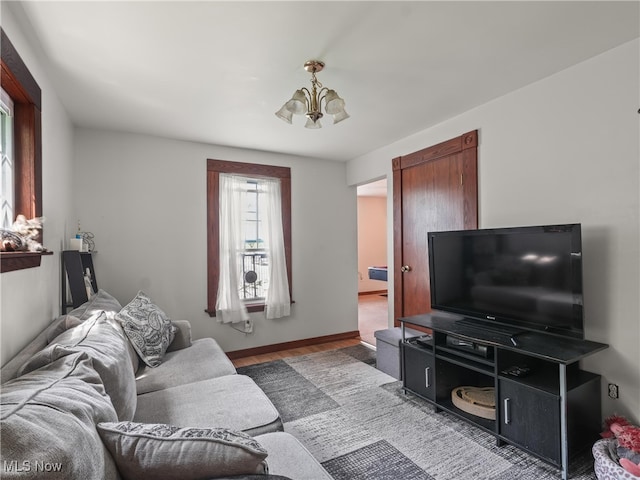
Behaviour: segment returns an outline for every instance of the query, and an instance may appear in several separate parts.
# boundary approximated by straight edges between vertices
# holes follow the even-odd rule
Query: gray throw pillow
[[[70,315],[65,315],[56,319],[57,325],[53,328],[47,331],[47,343],[51,343],[57,336],[72,328],[77,326],[83,322],[80,319],[74,316]]]
[[[194,480],[231,475],[262,473],[268,473],[265,459],[268,453],[255,439],[244,433],[222,428],[184,428],[163,424],[147,424],[131,422],[98,424],[98,431],[104,443],[112,455],[124,480],[142,480],[146,479],[161,480]]]
[[[78,352],[85,352],[92,361],[93,367],[101,377],[104,388],[110,397],[118,415],[118,420],[129,420],[133,419],[137,404],[137,397],[135,377],[130,357],[128,341],[124,334],[122,327],[114,320],[107,319],[104,310],[96,314],[79,325],[64,332],[55,338],[54,342],[32,356],[20,369],[18,374],[23,375],[53,362],[62,357]]]
[[[159,307],[152,303],[150,298],[143,292],[139,291],[135,298],[116,315],[116,319],[122,324],[124,331],[136,351],[144,363],[151,367],[160,365],[167,349],[175,337],[176,329],[169,318]]]
[[[97,293],[86,302],[68,313],[68,314],[76,317],[83,321],[89,318],[96,313],[104,310],[111,319],[122,307],[118,300],[104,290],[100,288]]]
[[[0,477],[8,479],[44,478],[54,480],[83,479],[97,479],[114,480],[118,477],[115,463],[96,430],[96,423],[117,421],[116,413],[97,373],[93,368],[91,359],[84,352],[67,355],[39,369],[4,383],[0,395],[0,430],[2,434],[0,445]],[[51,470],[36,470],[45,466]]]

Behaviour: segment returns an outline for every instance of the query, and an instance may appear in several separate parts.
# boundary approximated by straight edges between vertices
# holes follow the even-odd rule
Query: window
[[[208,301],[207,312],[212,316],[216,316],[216,306],[220,289],[220,275],[225,280],[229,278],[239,301],[243,303],[248,311],[260,311],[265,309],[270,288],[275,291],[272,279],[286,277],[289,303],[291,296],[291,180],[289,168],[208,159],[207,167],[208,257]],[[281,225],[281,236],[275,241],[270,235],[269,218],[275,218]],[[274,183],[278,184],[277,204],[272,204],[268,199]],[[231,209],[230,192],[234,192],[240,212]],[[279,216],[267,213],[271,209],[279,210]],[[234,230],[230,225],[237,220],[235,234],[229,236]],[[278,257],[285,257],[283,262],[278,261]],[[238,245],[235,249],[228,245]]]
[[[0,186],[0,210],[1,214],[0,221],[0,228],[10,228],[15,217],[14,212],[14,198],[13,149],[13,102],[10,97],[4,90],[0,89]]]
[[[0,61],[1,65],[0,86],[7,96],[13,103],[12,134],[2,141],[3,168],[2,172],[3,222],[5,213],[12,216],[10,224],[18,214],[22,214],[29,219],[42,216],[42,152],[41,129],[41,90],[3,30],[0,28]],[[42,253],[1,252],[1,271],[3,272],[39,266]],[[11,161],[12,181],[5,191],[5,176],[5,149],[11,146]],[[4,204],[5,192],[8,203],[13,203],[11,214]],[[5,131],[6,112],[3,116],[3,136]],[[7,167],[7,180],[9,175]],[[11,188],[12,194],[8,193]]]
[[[238,286],[240,299],[248,303],[264,303],[269,286],[269,277],[268,273],[269,261],[269,254],[265,244],[266,236],[264,230],[263,206],[265,201],[265,194],[264,185],[260,179],[246,178],[241,195],[243,213],[241,223],[242,241],[243,247],[239,252],[241,266],[242,264],[241,278]]]

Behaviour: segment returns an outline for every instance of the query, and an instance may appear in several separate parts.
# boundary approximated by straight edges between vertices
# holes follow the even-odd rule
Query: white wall
[[[639,76],[640,41],[636,40],[367,155],[343,164],[139,136],[84,130],[75,131],[43,72],[39,52],[32,49],[5,3],[1,3],[2,25],[43,90],[43,199],[46,221],[45,242],[57,255],[44,257],[42,267],[0,275],[1,315],[0,362],[6,361],[59,313],[59,251],[80,218],[84,229],[96,233],[98,283],[125,302],[143,288],[172,316],[192,319],[195,337],[211,335],[228,351],[357,329],[357,283],[355,185],[385,176],[391,178],[391,159],[434,144],[473,129],[479,129],[479,201],[480,227],[580,221],[583,225],[586,337],[611,344],[609,349],[586,360],[584,366],[603,375],[603,386],[610,382],[620,385],[620,400],[605,399],[604,413],[618,412],[639,420],[640,406],[640,240],[640,171]],[[203,312],[206,302],[205,159],[209,157],[292,167],[294,308],[291,318],[267,322],[256,317],[255,333],[246,336],[218,324]],[[393,266],[391,186],[389,181],[387,265]]]
[[[387,290],[387,282],[369,279],[368,272],[368,266],[384,266],[387,262],[387,243],[386,232],[387,226],[386,197],[358,196],[357,202],[358,230],[358,293]]]
[[[504,226],[578,222],[583,226],[584,285],[586,338],[610,344],[608,349],[585,360],[582,367],[603,375],[603,414],[620,413],[639,420],[640,404],[640,266],[640,114],[640,40],[635,40],[403,140],[348,162],[347,181],[352,186],[391,173],[391,159],[432,145],[474,129],[479,129],[479,223],[481,228]],[[612,400],[605,395],[608,382],[620,385],[620,399]],[[393,258],[390,254],[388,262],[391,267]],[[390,215],[388,231],[392,232]]]
[[[74,199],[83,228],[94,233],[97,252],[94,259],[98,285],[114,295],[124,305],[142,288],[171,318],[186,318],[192,322],[195,337],[213,336],[228,351],[357,330],[356,188],[346,186],[345,164],[143,136],[78,128],[76,134]],[[255,321],[254,333],[246,335],[216,321],[204,312],[207,305],[206,230],[206,158],[256,163],[290,167],[292,179],[292,222],[293,304],[291,317],[277,320],[265,320],[262,313],[251,314]]]
[[[44,328],[47,323],[60,314],[60,286],[59,254],[71,209],[73,129],[68,117],[45,75],[38,51],[34,50],[23,34],[6,2],[1,3],[2,27],[42,90],[43,193],[44,237],[45,247],[54,251],[54,255],[42,257],[41,267],[0,274],[0,364],[12,357]]]

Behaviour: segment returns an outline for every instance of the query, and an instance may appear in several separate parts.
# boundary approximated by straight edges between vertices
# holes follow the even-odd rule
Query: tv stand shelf
[[[433,404],[437,411],[444,410],[477,426],[495,436],[499,445],[505,442],[516,446],[561,469],[563,480],[568,479],[569,457],[597,439],[601,423],[600,376],[580,369],[579,360],[607,348],[607,344],[572,338],[567,338],[534,331],[524,331],[492,324],[489,329],[458,316],[434,311],[429,314],[401,318],[402,336],[402,368],[403,388]],[[495,420],[473,415],[456,407],[451,398],[451,391],[458,386],[493,387],[495,391]],[[407,325],[423,327],[432,330],[432,341],[426,345],[406,338],[404,332]],[[525,373],[518,377],[508,371],[517,365]],[[517,333],[517,346],[512,343],[511,336]]]

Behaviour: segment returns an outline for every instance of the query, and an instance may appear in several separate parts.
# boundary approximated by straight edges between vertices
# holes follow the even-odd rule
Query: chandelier
[[[320,120],[323,116],[322,109],[322,102],[324,102],[324,112],[333,116],[334,124],[350,117],[344,108],[345,104],[343,99],[339,97],[336,91],[323,86],[317,78],[316,73],[321,71],[325,65],[323,62],[316,60],[309,60],[304,65],[305,70],[311,73],[311,81],[312,87],[311,91],[304,87],[295,91],[291,99],[284,104],[275,114],[284,121],[291,124],[293,114],[304,115],[307,117],[306,128],[317,129],[322,127]]]

